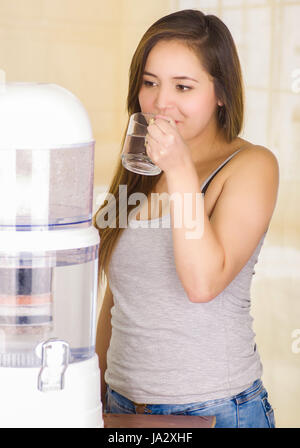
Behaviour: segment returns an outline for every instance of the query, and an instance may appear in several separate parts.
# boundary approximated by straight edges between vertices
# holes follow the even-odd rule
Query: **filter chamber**
[[[90,226],[93,192],[94,154],[94,142],[82,144],[64,145],[56,148],[30,149],[0,149],[0,189],[8,193],[0,196],[0,230],[5,230],[11,228],[18,230],[38,230],[46,228],[50,230],[59,228],[84,227]]]
[[[70,363],[86,360],[94,356],[95,350],[94,346],[96,326],[98,245],[88,247],[76,249],[38,252],[22,252],[8,255],[0,254],[0,367],[32,367],[41,365],[38,347],[42,342],[53,337],[67,341],[70,347]]]

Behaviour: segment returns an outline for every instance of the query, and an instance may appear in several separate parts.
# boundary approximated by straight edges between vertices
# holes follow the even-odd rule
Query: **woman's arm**
[[[242,151],[234,160],[235,165],[224,184],[212,213],[209,218],[204,201],[202,217],[204,226],[202,235],[194,239],[186,238],[191,229],[184,226],[180,228],[173,227],[173,238],[175,262],[178,275],[189,298],[193,302],[208,302],[226,288],[250,258],[263,234],[267,228],[275,207],[278,187],[278,163],[272,152],[264,148],[253,147],[249,150]],[[170,195],[176,192],[183,194],[187,192],[191,193],[195,205],[196,195],[200,202],[205,200],[200,194],[200,187],[196,170],[189,163],[180,170],[170,170],[166,175]],[[171,215],[174,221],[174,207],[171,206]]]
[[[96,343],[96,352],[98,356],[99,360],[99,365],[101,373],[101,399],[104,408],[105,402],[106,386],[104,376],[107,366],[107,357],[106,357],[111,337],[111,309],[113,305],[113,297],[110,289],[108,283],[100,312],[97,326]]]
[[[228,172],[230,166],[230,172],[215,200],[213,211],[208,213],[207,201],[209,196],[210,187],[207,191],[205,201],[201,194],[201,188],[190,150],[182,139],[174,121],[167,117],[157,116],[155,122],[148,126],[147,151],[150,158],[165,172],[170,198],[175,262],[178,275],[191,302],[208,302],[224,290],[248,261],[268,226],[276,204],[278,185],[278,163],[273,153],[265,148],[253,146],[238,153],[224,169]],[[180,227],[176,218],[172,197],[176,195],[183,197],[188,194],[194,209],[191,219],[196,219],[198,226],[195,230],[196,237],[191,238],[191,230],[185,220]],[[198,216],[195,212],[198,204]]]

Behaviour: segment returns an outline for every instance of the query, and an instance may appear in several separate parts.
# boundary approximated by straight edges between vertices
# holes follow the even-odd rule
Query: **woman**
[[[151,26],[138,45],[131,64],[128,100],[128,115],[139,111],[156,114],[155,122],[149,125],[146,145],[148,155],[163,172],[158,176],[149,177],[128,172],[120,163],[109,191],[116,198],[117,218],[115,227],[99,228],[101,239],[99,260],[101,273],[106,272],[107,288],[98,324],[97,347],[103,379],[102,392],[106,394],[106,412],[200,415],[216,415],[216,427],[274,427],[274,415],[261,380],[262,368],[255,342],[250,313],[250,289],[253,272],[276,202],[278,183],[278,165],[275,156],[266,148],[254,145],[239,137],[243,119],[243,92],[240,66],[235,46],[229,31],[219,18],[193,10],[184,10],[164,17]],[[197,230],[193,236],[188,225],[175,226],[176,203],[170,203],[170,214],[154,201],[153,193],[176,194],[183,198],[188,194],[191,200],[189,209]],[[119,185],[127,185],[127,198],[134,192],[143,192],[149,198],[126,229],[120,228],[119,221],[123,205],[117,195]],[[104,205],[99,210],[96,223],[106,211]],[[138,225],[139,221],[156,225]]]

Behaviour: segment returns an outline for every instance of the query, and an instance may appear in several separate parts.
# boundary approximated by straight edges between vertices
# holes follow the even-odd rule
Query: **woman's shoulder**
[[[279,166],[277,158],[273,152],[265,146],[257,145],[245,141],[242,149],[232,158],[225,181],[227,186],[231,184],[236,187],[240,185],[241,188],[244,184],[246,188],[250,188],[255,183],[262,188],[276,192],[279,180]]]
[[[227,184],[233,183],[236,185],[246,182],[250,176],[253,181],[256,179],[260,180],[264,177],[270,179],[274,179],[275,185],[278,181],[279,171],[279,167],[277,159],[274,153],[269,149],[264,146],[252,144],[251,142],[241,139],[239,139],[238,149],[233,150],[229,156],[228,161],[215,179],[214,186],[215,187],[210,189],[221,192]],[[264,172],[266,176],[262,176]]]
[[[244,143],[240,150],[233,159],[243,166],[247,166],[249,168],[254,167],[258,165],[264,165],[273,166],[274,168],[278,168],[278,161],[275,155],[271,150],[264,146],[260,145],[256,145],[251,143],[245,140]]]
[[[226,178],[226,182],[233,181],[238,178],[240,180],[249,176],[253,176],[253,179],[260,179],[263,173],[265,173],[265,178],[273,178],[275,183],[277,182],[279,174],[279,166],[277,158],[271,150],[264,146],[253,144],[247,141],[244,141],[242,146],[238,153],[233,156],[229,163]]]
[[[279,171],[277,159],[271,150],[261,145],[255,145],[243,139],[239,139],[236,143],[236,149],[232,151],[230,159],[212,181],[206,193],[206,208],[209,217],[217,203],[233,199],[238,191],[241,196],[241,201],[249,189],[257,191],[257,194],[261,194],[262,190],[269,191],[270,195],[276,196],[277,192],[279,177]]]

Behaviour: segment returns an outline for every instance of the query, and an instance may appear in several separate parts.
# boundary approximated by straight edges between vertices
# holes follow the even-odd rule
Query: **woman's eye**
[[[152,87],[155,86],[155,82],[150,81],[148,80],[144,80],[143,82],[144,86],[148,87]]]
[[[183,91],[187,91],[191,90],[191,87],[184,85],[183,85],[180,84],[176,85],[177,90]]]

